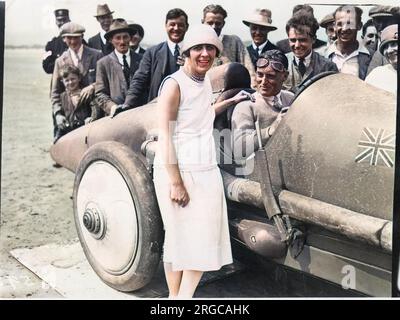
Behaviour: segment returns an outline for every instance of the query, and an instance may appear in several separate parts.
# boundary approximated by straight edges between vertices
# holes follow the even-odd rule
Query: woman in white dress
[[[194,293],[204,271],[218,270],[224,265],[232,263],[226,204],[221,174],[217,165],[213,135],[213,124],[215,112],[212,106],[212,92],[211,83],[206,73],[211,67],[215,57],[222,51],[222,44],[213,29],[207,25],[200,25],[190,28],[186,35],[182,50],[185,61],[184,66],[178,71],[164,79],[160,89],[158,103],[159,129],[159,145],[154,164],[154,183],[165,231],[163,259],[165,272],[170,298],[191,298]]]

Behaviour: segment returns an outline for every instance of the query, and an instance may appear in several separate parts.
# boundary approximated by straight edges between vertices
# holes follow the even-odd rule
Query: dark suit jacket
[[[255,69],[256,69],[257,55],[256,51],[253,47],[252,44],[246,47],[249,53],[251,60]],[[261,53],[263,53],[269,50],[279,49],[278,48],[278,47],[273,44],[268,40],[267,44],[264,47]]]
[[[97,34],[89,39],[88,42],[88,46],[95,49],[99,50],[103,52],[103,55],[107,55],[111,53],[114,49],[112,44],[110,42],[106,42],[106,44],[103,43],[101,37],[100,33]]]
[[[54,37],[52,40],[47,43],[45,47],[45,51],[47,52],[51,51],[51,55],[47,56],[42,62],[42,66],[45,72],[49,74],[52,74],[54,70],[55,61],[62,53],[68,49],[68,47],[64,41],[63,41],[62,37],[58,36],[59,37]]]
[[[114,51],[113,52],[99,60],[97,63],[96,80],[95,89],[97,101],[100,107],[104,110],[106,115],[109,115],[111,107],[116,104],[122,104],[124,103],[128,88],[124,75],[122,67]],[[130,77],[131,79],[139,66],[140,61],[142,57],[138,54],[131,50],[130,51]]]
[[[283,39],[277,42],[276,45],[284,54],[292,52],[289,44],[289,40],[286,38],[287,39]],[[316,49],[326,45],[327,43],[317,38],[312,47],[314,49]]]
[[[146,50],[140,63],[139,68],[131,80],[126,99],[124,104],[130,108],[139,106],[152,100],[157,97],[159,88],[164,78],[172,73],[169,68],[170,63],[169,59],[174,59],[168,47],[168,42],[163,42]]]
[[[54,115],[61,110],[61,106],[60,95],[65,90],[64,86],[62,82],[62,75],[61,73],[64,66],[69,65],[74,65],[71,55],[69,50],[66,50],[56,61],[52,79],[51,100],[53,108],[53,113]],[[98,60],[103,57],[102,52],[88,47],[83,44],[82,61],[83,68],[82,77],[82,86],[85,87],[95,82],[96,78],[96,65]]]

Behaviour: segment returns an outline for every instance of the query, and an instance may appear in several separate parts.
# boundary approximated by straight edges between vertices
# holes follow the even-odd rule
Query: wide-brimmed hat
[[[273,26],[272,23],[272,14],[270,10],[268,9],[256,9],[255,14],[254,12],[253,16],[246,20],[242,20],[242,21],[246,26],[250,26],[250,24],[252,24],[266,27],[268,28],[272,31],[277,29],[277,27]]]
[[[384,16],[390,17],[388,16],[393,16],[392,9],[395,7],[391,6],[387,6],[379,5],[371,8],[369,12],[369,16],[373,18],[376,17],[386,17]]]
[[[69,14],[69,10],[67,9],[57,9],[54,11],[55,17],[63,17],[67,16],[68,18]]]
[[[205,44],[209,44],[215,46],[218,50],[220,54],[223,50],[223,46],[222,42],[217,35],[214,29],[208,25],[204,24],[199,25],[191,26],[185,35],[185,37],[182,48],[182,53],[197,45]]]
[[[383,50],[386,44],[387,44],[391,42],[397,42],[398,40],[398,26],[397,24],[393,24],[386,27],[386,28],[382,30],[381,37],[381,42],[379,46],[379,50],[382,55],[383,55]]]
[[[128,21],[128,25],[130,28],[138,31],[140,37],[143,38],[144,36],[144,31],[143,27],[139,24],[135,23],[132,21]]]
[[[72,22],[68,22],[63,25],[62,26],[60,30],[60,34],[62,37],[67,36],[75,36],[73,37],[83,36],[85,29],[84,27],[76,23]]]
[[[114,34],[125,32],[129,33],[130,35],[134,34],[135,30],[129,27],[128,23],[125,21],[118,20],[114,20],[110,27],[109,31],[107,33],[106,32],[104,36],[106,40],[110,40]]]
[[[327,27],[330,23],[335,22],[335,18],[333,13],[329,13],[331,14],[327,14],[319,23],[319,25],[323,28],[327,28]]]
[[[102,6],[101,4],[97,6],[97,14],[93,17],[99,17],[112,14],[115,12],[110,10],[107,4],[103,4]]]

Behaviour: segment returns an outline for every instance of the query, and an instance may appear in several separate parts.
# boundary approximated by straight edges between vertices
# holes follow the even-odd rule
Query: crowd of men
[[[223,50],[213,64],[218,65],[234,62],[242,64],[249,72],[252,87],[257,89],[258,98],[254,101],[244,101],[238,104],[232,118],[232,128],[246,129],[247,136],[234,137],[233,148],[244,140],[251,139],[250,145],[257,143],[253,133],[247,130],[254,129],[254,114],[265,123],[262,130],[264,143],[271,136],[282,117],[281,109],[289,106],[294,95],[306,81],[319,74],[329,71],[350,74],[382,89],[396,93],[398,31],[399,7],[375,6],[369,10],[369,20],[362,24],[362,9],[354,6],[341,6],[318,22],[310,5],[298,5],[294,7],[292,16],[286,23],[286,38],[274,44],[268,40],[268,33],[278,29],[272,22],[272,12],[268,9],[257,9],[252,17],[243,20],[252,38],[252,43],[246,47],[238,36],[222,34],[228,13],[219,5],[210,4],[204,8],[201,23],[210,25],[222,40]],[[84,37],[85,27],[70,21],[68,9],[55,10],[56,23],[60,30],[60,34],[47,43],[43,69],[52,76],[51,87],[51,100],[54,124],[54,142],[70,130],[104,116],[111,116],[146,103],[157,97],[159,87],[165,77],[178,70],[183,63],[181,48],[189,23],[189,18],[183,10],[176,8],[167,12],[165,20],[166,40],[145,50],[139,45],[144,36],[144,28],[138,24],[114,17],[107,4],[97,6],[95,17],[100,26],[100,31],[85,43]],[[320,27],[326,30],[327,42],[317,39],[317,31]],[[360,31],[361,41],[357,40]]]

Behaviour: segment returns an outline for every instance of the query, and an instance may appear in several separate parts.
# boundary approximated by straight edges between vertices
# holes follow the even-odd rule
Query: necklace
[[[197,76],[188,72],[185,70],[184,69],[185,74],[192,80],[198,83],[202,83],[204,80],[205,76]]]

